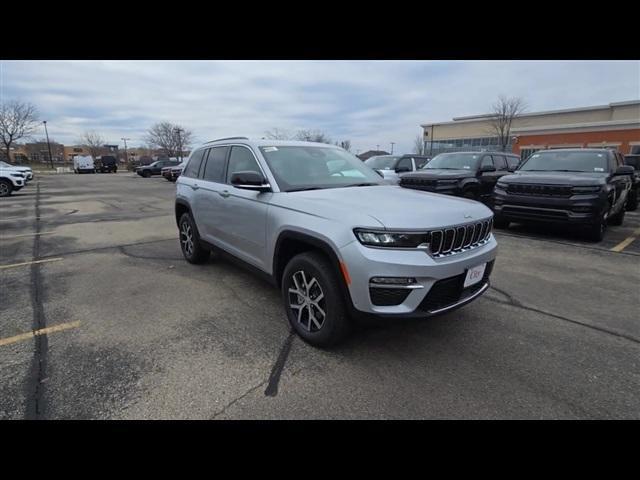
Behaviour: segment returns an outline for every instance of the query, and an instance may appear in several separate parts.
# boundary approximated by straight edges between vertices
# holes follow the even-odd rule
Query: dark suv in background
[[[115,156],[100,156],[96,158],[94,163],[96,172],[105,173],[117,173],[117,160]]]
[[[438,154],[420,170],[415,172],[403,175],[400,180],[400,185],[407,188],[464,197],[489,203],[492,197],[492,193],[498,179],[513,172],[517,167],[520,160],[518,156],[510,153],[498,152],[454,152]]]
[[[629,155],[625,155],[625,164],[633,167],[635,171],[633,184],[631,190],[629,194],[629,198],[627,202],[627,211],[633,211],[637,210],[638,206],[638,196],[640,188],[640,154],[631,154]]]
[[[154,175],[161,175],[162,167],[172,166],[176,166],[180,164],[180,161],[176,159],[165,159],[161,160],[158,160],[148,165],[136,167],[136,173],[143,177],[148,178]]]
[[[586,228],[589,238],[595,241],[602,241],[608,221],[614,225],[621,225],[624,219],[625,209],[632,183],[633,167],[624,164],[623,156],[619,153],[608,149],[559,149],[538,151],[526,159],[514,174],[502,177],[498,182],[494,191],[494,225],[506,229],[511,221],[524,222],[549,222],[576,225]]]

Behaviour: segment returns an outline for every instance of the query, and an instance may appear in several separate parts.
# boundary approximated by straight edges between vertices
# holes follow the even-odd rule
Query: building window
[[[630,154],[635,155],[639,155],[640,153],[640,145],[632,145],[630,148]]]
[[[525,160],[534,153],[540,150],[541,149],[533,148],[529,148],[527,149],[523,149],[520,151],[520,155],[521,161],[524,161]]]

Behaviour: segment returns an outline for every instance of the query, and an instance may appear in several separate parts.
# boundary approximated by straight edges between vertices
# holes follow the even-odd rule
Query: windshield
[[[453,169],[458,170],[462,169],[467,170],[476,170],[480,158],[480,154],[443,153],[436,156],[422,168],[425,170],[432,169]]]
[[[519,169],[521,171],[553,171],[586,172],[596,173],[608,171],[607,160],[607,154],[603,152],[585,151],[560,151],[555,151],[539,152],[531,155]]]
[[[373,169],[380,169],[391,170],[395,169],[397,161],[400,157],[398,156],[375,156],[368,159],[364,162],[367,166]]]
[[[356,157],[346,151],[333,147],[301,146],[267,146],[260,148],[281,190],[286,191],[368,185],[382,185],[381,177]]]

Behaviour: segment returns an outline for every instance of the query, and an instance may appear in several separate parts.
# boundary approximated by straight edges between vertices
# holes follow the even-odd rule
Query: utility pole
[[[182,162],[182,145],[181,132],[185,131],[184,130],[180,128],[176,128],[175,130],[177,134],[178,138],[178,150],[179,148],[178,154],[180,162]]]
[[[376,151],[379,151],[379,143],[376,147]]]
[[[125,158],[125,162],[128,168],[129,162],[129,160],[127,150],[127,140],[130,140],[130,138],[121,137],[123,138],[121,138],[124,142]]]
[[[50,165],[53,170],[54,166],[53,168],[53,162],[52,157],[50,143],[48,135],[47,125],[47,121],[43,121],[43,125],[44,124],[47,141],[49,155]]]
[[[391,154],[393,154],[395,142],[390,142],[391,146]]]

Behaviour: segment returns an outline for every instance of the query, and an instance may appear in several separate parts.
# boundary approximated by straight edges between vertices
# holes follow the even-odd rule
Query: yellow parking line
[[[76,328],[80,326],[80,321],[71,322],[60,324],[54,326],[32,331],[27,333],[22,334],[11,337],[0,339],[0,346],[8,345],[32,338],[35,336],[48,334],[73,328]]]
[[[611,247],[611,251],[617,252],[621,252],[622,251],[637,238],[635,237],[629,237],[624,240],[612,248]]]
[[[9,236],[0,236],[0,240],[10,239],[14,238],[25,237],[41,235],[46,235],[54,233],[53,231],[48,231],[50,232],[44,232],[34,233],[24,234]]]
[[[60,257],[61,258],[56,258],[48,259],[33,261],[18,263],[16,264],[0,265],[0,269],[6,269],[16,267],[29,265],[42,263],[49,262],[60,261],[64,259]]]

